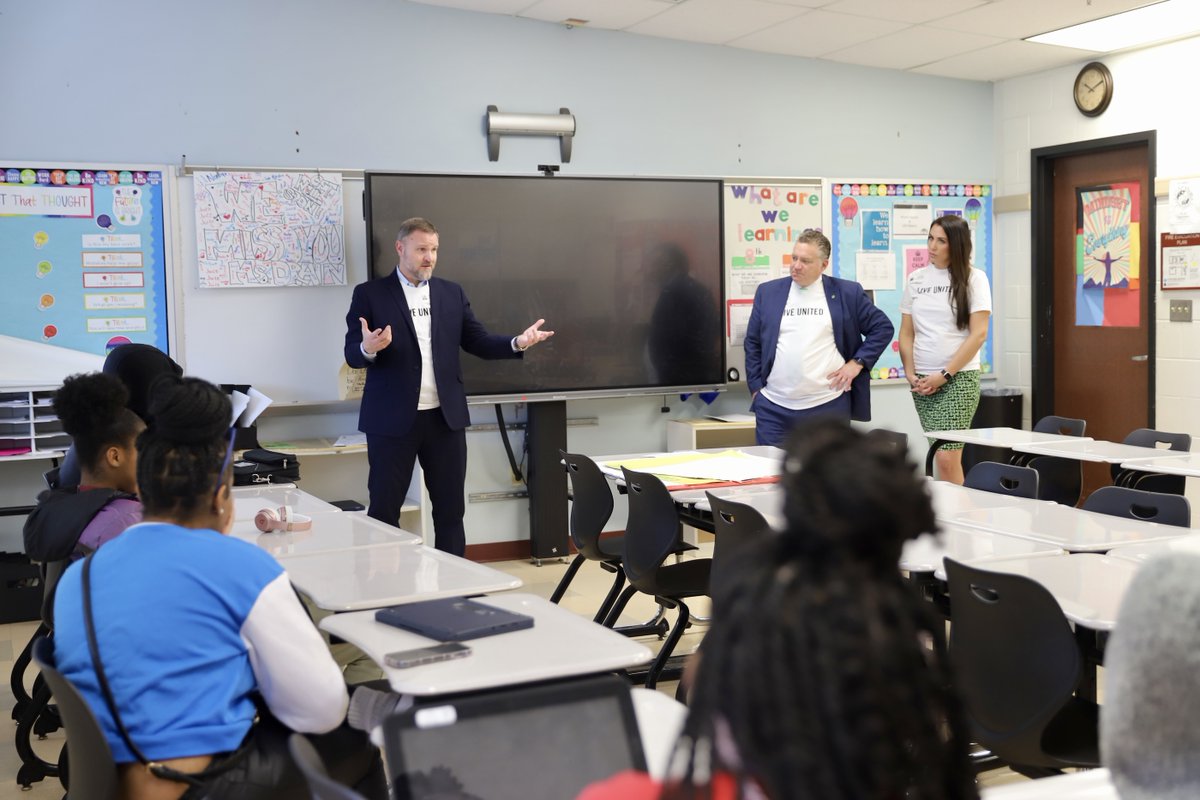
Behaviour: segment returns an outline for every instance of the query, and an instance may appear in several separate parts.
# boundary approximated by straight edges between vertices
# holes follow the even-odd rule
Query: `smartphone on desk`
[[[459,642],[449,642],[430,646],[389,653],[384,656],[385,665],[392,668],[404,669],[437,662],[466,657],[471,653],[470,647]]]

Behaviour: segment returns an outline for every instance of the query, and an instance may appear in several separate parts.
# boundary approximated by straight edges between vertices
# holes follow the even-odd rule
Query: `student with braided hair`
[[[787,530],[751,543],[737,553],[725,579],[714,587],[714,621],[702,644],[687,716],[667,785],[661,787],[643,775],[626,773],[585,790],[579,800],[660,798],[664,800],[744,798],[764,800],[969,800],[978,797],[967,757],[967,733],[958,701],[952,690],[941,626],[902,578],[897,565],[903,542],[936,528],[924,481],[904,456],[838,421],[800,428],[790,441],[785,464]]]
[[[263,549],[225,535],[232,528],[230,401],[217,387],[199,379],[164,376],[151,391],[149,427],[138,437],[138,482],[145,520],[65,572],[56,593],[54,657],[59,670],[78,688],[99,721],[120,771],[122,796],[144,798],[214,797],[249,800],[306,796],[304,779],[288,755],[286,741],[291,731],[314,734],[313,740],[334,776],[370,797],[387,797],[377,752],[361,733],[343,725],[348,699],[341,672],[306,614],[280,565]]]

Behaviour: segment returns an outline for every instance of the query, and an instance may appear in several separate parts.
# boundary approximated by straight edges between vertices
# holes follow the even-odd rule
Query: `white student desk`
[[[1185,458],[1190,454],[1182,451],[1169,451],[1151,447],[1145,447],[1077,437],[1063,437],[1067,441],[1044,441],[1013,445],[1012,449],[1017,452],[1094,462],[1117,464],[1127,461],[1151,458],[1166,460],[1178,458]]]
[[[993,560],[1019,556],[1033,558],[1048,555],[1063,555],[1063,550],[1050,544],[1029,540],[1024,540],[1001,533],[968,528],[951,523],[941,524],[939,536],[928,534],[904,543],[899,564],[900,569],[913,573],[934,573],[940,571],[944,574],[943,559],[948,557],[960,562],[987,568],[987,563]]]
[[[991,427],[985,428],[926,432],[925,436],[932,441],[926,455],[926,474],[932,477],[935,454],[943,444],[952,442],[1018,450],[1019,446],[1044,442],[1090,440],[1085,437],[1077,437],[1060,434],[1029,431],[1008,427]]]
[[[310,598],[318,608],[335,612],[359,611],[418,601],[515,589],[523,585],[521,580],[501,571],[421,545],[394,543],[356,549],[343,549],[305,555],[289,555],[279,559],[294,586]]]
[[[1167,553],[1179,553],[1184,552],[1200,555],[1200,532],[1195,532],[1172,539],[1141,544],[1127,545],[1116,547],[1109,551],[1108,555],[1112,558],[1133,561],[1139,563],[1143,563],[1156,556]]]
[[[981,793],[981,800],[1121,800],[1113,784],[1109,770],[1101,768],[983,789]]]
[[[941,520],[961,526],[1005,534],[1013,537],[1043,542],[1073,553],[1103,553],[1119,545],[1141,543],[1174,538],[1189,533],[1189,529],[1098,513],[1046,501],[1031,500],[1024,498],[1005,498],[1007,505],[990,508],[980,508],[949,515]]]
[[[313,527],[309,530],[288,532],[276,531],[265,533],[258,530],[251,518],[234,522],[230,535],[257,545],[271,553],[277,559],[292,556],[339,550],[352,550],[383,545],[403,544],[418,545],[422,543],[422,538],[414,534],[383,523],[359,513],[322,513],[313,516]]]
[[[1112,631],[1115,627],[1120,606],[1130,582],[1141,564],[1135,562],[1094,553],[1048,554],[988,559],[985,563],[972,565],[991,571],[1015,574],[1031,578],[1046,588],[1058,602],[1068,620],[1093,631]],[[937,578],[946,580],[944,564],[934,573]]]
[[[321,629],[357,646],[382,667],[392,689],[398,693],[425,696],[446,694],[631,668],[649,662],[654,655],[647,647],[535,595],[512,593],[476,599],[488,605],[534,617],[533,628],[470,640],[471,656],[407,669],[394,669],[383,665],[385,653],[433,645],[434,640],[374,621],[374,610],[333,615],[321,621]]]
[[[281,506],[290,505],[295,513],[311,516],[318,514],[336,514],[341,513],[340,509],[290,484],[285,486],[242,486],[233,488],[231,492],[235,507],[235,522],[253,520],[257,512],[265,508],[277,509]]]
[[[1173,454],[1169,451],[1165,452],[1160,451],[1160,455],[1146,459],[1136,459],[1120,462],[1120,468],[1128,470],[1132,470],[1190,477],[1200,477],[1200,454],[1180,452]]]

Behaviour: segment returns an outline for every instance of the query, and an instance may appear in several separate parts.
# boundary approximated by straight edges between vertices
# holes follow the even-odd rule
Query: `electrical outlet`
[[[1169,320],[1173,322],[1191,322],[1193,319],[1193,301],[1190,299],[1171,299],[1169,302]]]

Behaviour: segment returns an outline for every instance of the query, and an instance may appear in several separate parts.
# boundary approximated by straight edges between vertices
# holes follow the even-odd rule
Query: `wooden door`
[[[1034,395],[1047,389],[1051,408],[1035,403],[1035,416],[1051,414],[1087,419],[1087,436],[1119,442],[1133,429],[1153,426],[1154,298],[1157,282],[1155,266],[1152,142],[1143,141],[1090,152],[1063,154],[1047,159],[1042,172],[1050,206],[1041,212],[1050,218],[1051,243],[1036,241],[1033,249],[1044,257],[1035,261],[1035,297],[1047,298],[1048,306],[1036,312],[1037,360],[1043,365],[1035,378]],[[1111,481],[1108,464],[1084,464],[1083,497]],[[1035,223],[1035,231],[1046,232],[1046,226]]]

